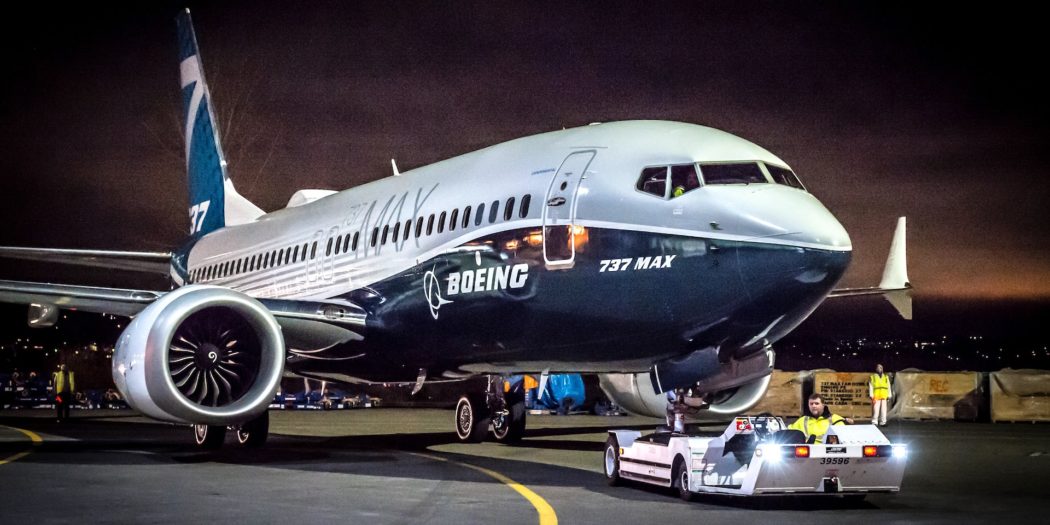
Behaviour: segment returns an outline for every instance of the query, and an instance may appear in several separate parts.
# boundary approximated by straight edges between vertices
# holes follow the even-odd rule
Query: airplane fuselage
[[[821,203],[797,184],[777,183],[772,171],[788,165],[767,151],[740,138],[710,128],[673,122],[633,121],[588,126],[522,138],[417,169],[265,215],[251,223],[219,229],[192,242],[174,259],[173,274],[178,282],[218,284],[258,298],[348,301],[366,310],[368,338],[307,352],[290,346],[287,368],[296,373],[347,380],[402,381],[415,379],[420,367],[447,378],[482,373],[557,371],[632,372],[646,370],[653,362],[711,346],[730,353],[758,350],[786,335],[817,307],[836,284],[850,261],[851,244],[845,231]],[[719,184],[714,166],[749,166],[765,180]],[[693,166],[703,174],[709,165],[712,178],[673,188],[678,168],[668,170],[661,184],[660,169]]]

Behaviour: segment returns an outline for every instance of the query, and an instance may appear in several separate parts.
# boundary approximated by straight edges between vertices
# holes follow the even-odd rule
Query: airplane
[[[131,406],[151,418],[192,425],[197,446],[218,448],[231,428],[242,446],[262,446],[269,432],[267,407],[285,375],[342,383],[403,382],[418,391],[426,382],[488,378],[484,391],[465,391],[455,407],[454,425],[460,441],[483,441],[490,427],[499,442],[520,440],[525,429],[524,399],[519,391],[504,391],[502,378],[514,374],[587,373],[598,373],[605,393],[622,406],[637,413],[664,416],[665,392],[683,387],[712,414],[737,414],[755,405],[767,389],[775,355],[772,345],[805,320],[827,297],[908,292],[911,287],[906,273],[904,217],[899,220],[882,283],[874,288],[835,290],[853,255],[850,237],[829,210],[809,192],[786,162],[751,142],[714,128],[669,121],[601,122],[517,139],[401,173],[393,160],[391,176],[339,192],[307,189],[295,192],[285,208],[267,213],[239,194],[230,177],[189,11],[177,17],[190,226],[188,239],[171,253],[0,247],[0,256],[169,274],[171,290],[124,289],[0,280],[0,301],[29,305],[30,325],[51,326],[60,308],[133,317],[116,344],[112,365],[114,383]],[[908,297],[890,301],[910,317]]]

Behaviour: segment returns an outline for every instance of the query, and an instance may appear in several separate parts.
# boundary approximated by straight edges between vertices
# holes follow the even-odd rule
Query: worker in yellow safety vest
[[[884,369],[882,364],[877,364],[876,369],[876,373],[871,375],[868,383],[869,389],[869,396],[872,402],[873,409],[872,424],[885,426],[887,419],[887,409],[888,401],[892,396],[892,391],[889,376],[884,373]]]
[[[791,424],[788,428],[801,431],[805,434],[808,443],[822,444],[824,437],[831,425],[852,424],[853,420],[832,413],[825,403],[821,394],[815,393],[808,398],[808,412]]]
[[[66,364],[61,364],[58,371],[54,373],[52,378],[55,403],[58,421],[61,422],[69,417],[70,405],[74,400],[75,392],[75,380],[74,373],[66,368]]]

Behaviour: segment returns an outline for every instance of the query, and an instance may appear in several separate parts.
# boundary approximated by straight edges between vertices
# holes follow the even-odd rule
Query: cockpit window
[[[700,166],[702,176],[705,184],[711,185],[722,184],[739,184],[766,183],[768,182],[757,163],[753,162],[749,163],[736,163],[702,164]]]
[[[794,173],[788,169],[766,163],[766,167],[774,182],[799,189],[805,189]]]
[[[666,196],[667,169],[665,165],[664,167],[655,167],[643,169],[641,176],[637,185],[637,189],[663,198]]]
[[[680,196],[699,187],[700,185],[695,165],[694,164],[685,165],[671,166],[671,198],[675,198]]]

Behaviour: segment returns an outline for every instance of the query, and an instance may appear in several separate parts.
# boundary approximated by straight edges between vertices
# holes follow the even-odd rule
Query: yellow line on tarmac
[[[538,513],[539,525],[557,525],[558,521],[555,511],[542,497],[523,485],[495,471],[466,463],[428,454],[411,452],[410,454],[438,461],[453,463],[485,474],[495,479],[508,486],[517,492],[532,504]]]
[[[0,427],[6,428],[20,432],[28,437],[32,442],[34,448],[40,445],[43,441],[39,435],[31,431],[14,427],[4,426],[6,425],[0,425]],[[2,465],[16,461],[32,453],[33,449],[21,452],[0,460],[0,465]]]

